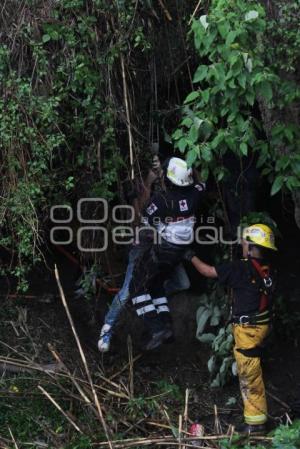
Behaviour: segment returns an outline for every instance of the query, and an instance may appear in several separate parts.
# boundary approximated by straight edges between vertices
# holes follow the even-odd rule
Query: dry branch
[[[72,329],[73,334],[77,344],[78,348],[85,370],[92,392],[96,407],[98,411],[99,415],[99,419],[103,427],[106,437],[108,441],[108,445],[110,449],[113,449],[112,443],[111,443],[106,422],[105,422],[102,410],[91,376],[87,363],[87,361],[80,342],[76,329],[74,325],[73,319],[70,313],[69,309],[60,280],[58,270],[55,264],[55,275],[60,294],[63,304],[67,314],[68,319]]]
[[[121,61],[122,78],[123,82],[123,91],[124,99],[126,114],[126,122],[128,133],[129,145],[130,167],[130,179],[134,181],[134,175],[133,154],[133,139],[131,127],[130,113],[129,108],[128,94],[128,90],[125,71],[125,67],[124,58],[122,53],[120,57]]]
[[[0,372],[9,372],[14,373],[27,372],[38,371],[47,373],[48,372],[56,373],[62,370],[62,366],[58,363],[53,363],[41,365],[24,363],[21,361],[15,361],[5,358],[0,358]]]
[[[159,3],[166,16],[169,21],[172,21],[172,17],[168,10],[164,4],[162,0],[159,0]]]
[[[38,387],[42,392],[51,402],[63,415],[68,421],[79,433],[83,434],[82,430],[78,427],[78,426],[70,417],[67,412],[64,411],[61,407],[54,399],[43,387],[39,385]]]
[[[201,4],[202,0],[199,0],[192,15],[188,24],[190,25],[192,22],[192,21],[196,14]]]
[[[183,443],[184,443],[186,447],[196,447],[192,442],[197,441],[205,443],[205,446],[197,446],[198,448],[215,449],[207,445],[207,442],[217,442],[223,440],[228,440],[230,437],[226,434],[215,436],[208,435],[210,436],[197,437],[183,438],[180,444],[178,440],[173,437],[168,436],[148,438],[141,438],[121,440],[116,440],[113,442],[116,449],[131,448],[138,446],[154,446],[165,445],[178,446]],[[253,441],[268,442],[272,441],[272,437],[260,437],[251,437],[250,440]],[[109,444],[106,442],[100,442],[92,445],[94,446],[101,447],[105,448]]]

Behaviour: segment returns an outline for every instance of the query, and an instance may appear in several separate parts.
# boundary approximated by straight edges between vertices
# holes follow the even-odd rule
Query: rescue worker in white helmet
[[[272,298],[273,276],[267,256],[268,250],[276,251],[273,232],[269,227],[263,224],[255,224],[244,229],[242,241],[243,259],[230,262],[225,262],[216,266],[210,266],[196,257],[193,250],[188,250],[185,255],[185,259],[190,261],[197,270],[204,276],[208,278],[217,278],[219,282],[233,290],[233,307],[232,326],[235,343],[234,354],[236,360],[242,398],[244,405],[244,423],[235,429],[240,433],[264,433],[267,419],[267,404],[260,360],[263,342],[269,332],[272,312]]]
[[[172,336],[172,330],[170,312],[164,286],[164,282],[177,264],[182,261],[183,255],[194,239],[193,229],[196,220],[195,213],[199,210],[205,187],[204,183],[195,183],[192,170],[183,159],[172,157],[166,161],[164,165],[166,190],[153,195],[143,213],[145,226],[154,228],[158,235],[158,242],[151,245],[151,247],[144,255],[135,268],[130,286],[130,295],[138,316],[143,319],[150,336],[145,346],[145,350],[151,350],[158,347]]]
[[[129,299],[129,288],[135,264],[139,262],[144,253],[153,244],[153,233],[145,228],[145,232],[139,233],[139,241],[134,241],[130,249],[128,256],[128,262],[123,283],[119,291],[115,296],[104,319],[98,342],[98,349],[102,354],[110,350],[112,338],[115,331],[119,318]],[[132,192],[130,200],[133,204],[135,215],[134,227],[138,225],[140,221],[141,211],[151,196],[155,192],[160,192],[164,190],[163,172],[158,154],[159,150],[158,145],[154,144],[151,149],[152,156],[152,166],[147,175],[145,181]],[[168,295],[172,295],[180,291],[187,290],[190,286],[190,282],[187,274],[182,264],[178,264],[164,283],[164,287]]]

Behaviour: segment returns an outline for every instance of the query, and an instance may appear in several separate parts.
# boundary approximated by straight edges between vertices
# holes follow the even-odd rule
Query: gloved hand
[[[187,262],[191,262],[192,258],[197,255],[196,254],[196,253],[193,248],[188,248],[185,252],[183,256],[184,260],[189,261]]]

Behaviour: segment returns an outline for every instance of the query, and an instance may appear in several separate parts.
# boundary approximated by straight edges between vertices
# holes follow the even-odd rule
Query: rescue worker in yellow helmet
[[[185,259],[191,261],[195,268],[204,276],[210,278],[218,278],[219,282],[233,289],[233,313],[232,320],[234,341],[235,339],[234,354],[236,360],[241,392],[244,405],[244,423],[235,429],[241,433],[264,433],[267,419],[267,406],[260,359],[262,350],[262,344],[269,331],[271,317],[272,275],[267,257],[268,250],[276,251],[273,232],[269,227],[263,224],[255,224],[244,229],[242,241],[243,259],[224,263],[217,266],[210,266],[199,259],[192,250],[188,250],[185,255]]]

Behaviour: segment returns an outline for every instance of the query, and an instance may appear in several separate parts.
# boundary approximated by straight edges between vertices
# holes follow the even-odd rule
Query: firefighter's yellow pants
[[[242,354],[238,349],[247,350],[259,347],[262,343],[269,331],[269,325],[241,325],[235,324],[233,327],[233,333],[235,342],[234,353],[237,364],[237,368],[239,379],[241,392],[244,405],[244,419],[247,424],[257,425],[265,423],[267,419],[267,408],[264,384],[262,374],[261,364],[259,356],[250,356]]]

